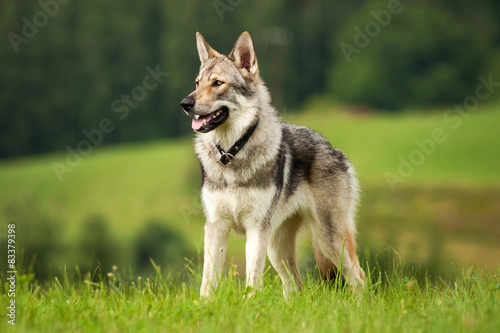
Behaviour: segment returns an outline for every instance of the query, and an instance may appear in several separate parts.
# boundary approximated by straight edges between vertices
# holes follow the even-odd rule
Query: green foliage
[[[457,20],[446,7],[439,6],[434,2],[401,2],[400,11],[384,16],[381,12],[390,13],[387,8],[388,1],[366,2],[346,25],[340,35],[339,40],[355,47],[357,51],[345,57],[340,47],[336,48],[339,56],[331,71],[330,87],[333,95],[341,101],[348,103],[366,105],[377,108],[396,110],[414,106],[450,105],[460,101],[473,92],[477,83],[476,79],[485,69],[488,59],[488,50],[489,36],[482,35],[479,38],[468,22]],[[353,30],[356,26],[361,32]]]
[[[62,251],[65,246],[62,235],[64,234],[64,224],[51,214],[44,210],[36,196],[26,196],[23,200],[13,201],[4,206],[5,217],[8,221],[12,221],[16,227],[16,266],[19,271],[23,271],[35,274],[36,278],[43,280],[48,278],[52,273],[60,271],[62,267],[58,265],[59,260],[68,258]],[[3,266],[5,261],[2,261],[2,270],[7,271],[6,266]]]
[[[113,265],[119,264],[123,261],[118,257],[121,252],[116,240],[110,229],[109,222],[105,220],[102,216],[94,215],[87,218],[83,224],[78,238],[79,242],[76,248],[71,249],[79,252],[76,260],[79,262],[79,269],[84,272],[94,271],[96,267],[103,267],[101,268],[107,271],[98,273],[102,274],[110,270]]]
[[[169,270],[176,271],[180,271],[184,266],[184,258],[192,256],[192,252],[184,239],[183,235],[176,231],[169,228],[167,223],[159,221],[151,220],[145,225],[143,230],[137,237],[134,248],[134,252],[136,256],[136,267],[143,272],[147,272],[147,269],[151,267],[151,260],[160,265],[168,267]]]

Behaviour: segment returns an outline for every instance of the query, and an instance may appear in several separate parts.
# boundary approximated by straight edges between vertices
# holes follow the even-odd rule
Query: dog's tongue
[[[208,116],[197,118],[199,119],[194,119],[193,117],[192,124],[192,129],[196,131],[197,131],[203,126],[203,122],[205,119],[207,123],[211,116],[212,115],[208,115]]]

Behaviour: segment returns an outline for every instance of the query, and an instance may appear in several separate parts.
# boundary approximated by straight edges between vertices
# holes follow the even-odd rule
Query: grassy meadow
[[[368,279],[364,290],[355,295],[350,289],[325,285],[312,275],[305,276],[302,291],[286,300],[282,297],[280,280],[272,274],[266,273],[263,289],[251,298],[244,298],[248,291],[244,287],[244,280],[237,277],[234,267],[223,279],[217,291],[210,300],[200,300],[197,291],[199,280],[195,276],[188,282],[181,282],[171,277],[164,277],[160,274],[147,278],[137,278],[124,284],[119,274],[96,283],[90,281],[90,276],[75,283],[61,277],[42,286],[21,284],[17,300],[19,309],[16,327],[7,324],[4,317],[0,322],[1,332],[222,332],[497,332],[500,327],[499,293],[500,285],[498,275],[472,270],[463,273],[453,284],[422,282],[401,274],[397,268],[389,273],[388,282],[383,283],[381,276],[373,276]]]
[[[244,239],[231,237],[227,260],[230,271],[213,300],[206,302],[198,300],[199,267],[204,219],[199,201],[200,173],[190,139],[97,147],[59,181],[52,167],[54,161],[64,163],[66,156],[60,153],[0,161],[0,207],[1,235],[6,233],[8,223],[16,223],[19,261],[23,259],[27,267],[32,258],[23,258],[22,245],[31,244],[40,270],[50,272],[43,278],[36,275],[31,284],[28,268],[20,275],[18,289],[18,326],[23,331],[179,331],[282,331],[461,332],[500,331],[499,289],[500,235],[500,113],[496,104],[482,106],[467,117],[446,114],[446,109],[430,112],[410,112],[397,115],[365,112],[351,112],[317,101],[310,104],[304,112],[284,114],[284,120],[313,128],[327,137],[334,146],[344,150],[356,168],[363,190],[358,216],[358,249],[365,270],[373,275],[358,302],[349,289],[330,288],[317,282],[307,238],[300,242],[300,264],[305,273],[305,287],[301,294],[287,301],[282,299],[280,283],[271,269],[266,275],[265,289],[252,298],[244,300],[244,272],[237,267],[244,267]],[[166,227],[174,238],[185,246],[185,251],[153,259],[162,267],[150,276],[136,267],[137,238],[151,221]],[[81,263],[93,256],[81,250],[94,244],[112,255],[101,262],[101,272],[88,274],[96,263]],[[399,177],[392,185],[386,179],[388,172]],[[9,326],[3,315],[0,320],[0,331]],[[191,260],[190,269],[184,269],[184,256]],[[112,277],[106,277],[113,264],[118,266]],[[430,143],[437,128],[440,140]],[[402,160],[410,164],[410,169],[401,169]],[[5,309],[7,298],[4,293],[0,305]]]

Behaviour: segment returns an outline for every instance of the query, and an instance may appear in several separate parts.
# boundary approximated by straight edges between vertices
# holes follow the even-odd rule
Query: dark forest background
[[[180,110],[179,101],[194,88],[194,79],[199,65],[194,33],[199,30],[214,48],[227,55],[240,32],[248,30],[253,37],[262,74],[272,92],[275,105],[280,108],[297,109],[312,96],[321,96],[339,103],[392,112],[419,107],[431,108],[460,101],[475,88],[478,73],[492,73],[500,69],[500,2],[492,0],[401,1],[402,11],[391,15],[389,24],[374,23],[390,5],[397,5],[400,1],[328,0],[307,1],[285,0],[262,2],[245,0],[185,1],[157,0],[84,1],[54,0],[30,1],[0,0],[0,11],[0,152],[0,158],[53,151],[64,151],[66,146],[73,146],[85,137],[82,131],[99,128],[102,118],[109,118],[117,127],[102,137],[102,143],[128,142],[182,136],[190,131],[188,120]],[[140,90],[149,69],[169,73],[153,90]],[[359,50],[346,58],[341,47],[343,42]],[[141,100],[126,104],[122,98],[133,93]],[[127,116],[119,112],[113,112],[113,107],[128,107]],[[368,41],[358,34],[360,30],[366,34],[366,28],[372,28]]]

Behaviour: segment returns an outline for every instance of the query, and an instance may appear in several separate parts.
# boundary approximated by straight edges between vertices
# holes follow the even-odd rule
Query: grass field
[[[65,162],[65,154],[60,153],[0,161],[0,222],[17,224],[19,244],[36,243],[38,247],[38,260],[51,266],[50,271],[60,279],[30,284],[20,281],[17,295],[19,328],[23,331],[156,331],[163,326],[166,331],[329,331],[414,332],[499,331],[500,325],[498,280],[500,256],[500,130],[500,113],[497,105],[483,106],[467,118],[444,118],[445,109],[430,113],[411,113],[396,115],[348,113],[326,104],[315,102],[302,113],[285,115],[286,120],[315,129],[325,135],[334,145],[345,151],[356,168],[363,188],[362,203],[358,213],[359,251],[363,265],[379,266],[358,307],[349,290],[331,290],[311,278],[306,280],[304,292],[288,301],[282,300],[280,283],[270,274],[264,290],[254,298],[243,301],[242,279],[229,274],[215,299],[207,303],[197,300],[198,277],[192,274],[178,278],[162,278],[154,283],[154,277],[138,279],[138,274],[127,273],[134,252],[133,241],[149,220],[159,221],[183,237],[195,262],[202,246],[203,217],[199,199],[200,175],[190,139],[98,147],[59,182],[52,166],[53,161]],[[113,241],[118,247],[110,260],[119,266],[120,278],[110,281],[106,277],[100,282],[75,273],[75,267],[84,254],[77,252],[83,237],[82,228],[91,216],[97,216],[109,226],[108,238],[100,242]],[[228,261],[243,267],[243,239],[230,238]],[[300,245],[300,265],[304,270],[312,268],[309,245],[305,239]],[[400,181],[389,185],[386,178],[388,172],[399,176]],[[410,164],[411,171],[400,173],[402,160]],[[440,132],[440,142],[430,143],[437,128]],[[65,266],[70,276],[68,281],[59,273]],[[0,324],[1,332],[8,325],[3,315]],[[112,269],[110,265],[103,268],[103,276]],[[378,281],[378,273],[391,278]],[[7,297],[3,294],[1,307],[5,308]],[[399,262],[404,263],[406,270],[398,268]],[[163,268],[168,264],[155,259]],[[166,277],[169,271],[165,268],[161,271]]]
[[[302,293],[291,296],[287,301],[283,299],[280,282],[274,274],[266,273],[263,289],[251,298],[244,298],[247,292],[242,279],[237,276],[234,266],[221,283],[220,287],[210,300],[200,300],[198,295],[199,279],[192,275],[189,282],[181,282],[171,277],[162,277],[161,273],[149,278],[139,278],[124,282],[120,274],[106,278],[97,283],[91,282],[90,275],[82,278],[75,283],[60,277],[42,286],[22,284],[18,287],[16,327],[9,325],[4,315],[0,321],[1,332],[299,332],[497,332],[500,328],[500,278],[498,269],[496,274],[470,270],[463,273],[453,284],[435,283],[425,280],[420,283],[410,275],[402,275],[400,269],[396,268],[389,273],[385,283],[380,275],[369,277],[364,290],[357,294],[348,288],[335,288],[320,282],[311,274],[305,276]],[[1,308],[6,309],[6,300],[2,297]]]

